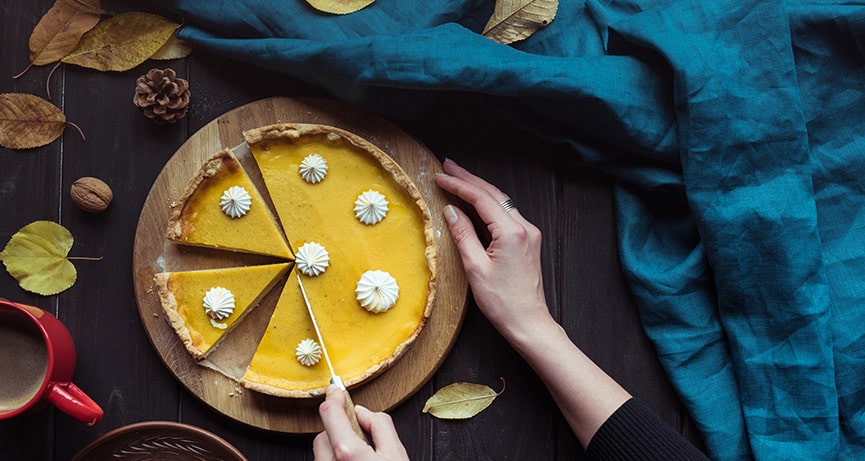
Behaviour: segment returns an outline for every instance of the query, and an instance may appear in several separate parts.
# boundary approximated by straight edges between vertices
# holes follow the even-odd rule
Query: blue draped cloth
[[[712,459],[865,459],[865,6],[861,2],[750,0],[672,0],[560,2],[556,20],[527,40],[507,47],[478,35],[492,11],[493,0],[376,1],[371,7],[345,16],[320,15],[300,0],[159,0],[184,16],[181,37],[207,50],[320,85],[342,99],[393,114],[435,92],[471,92],[489,98],[491,110],[514,115],[513,121],[547,139],[567,143],[579,161],[614,177],[621,258],[647,333],[656,345],[662,363],[700,429]]]

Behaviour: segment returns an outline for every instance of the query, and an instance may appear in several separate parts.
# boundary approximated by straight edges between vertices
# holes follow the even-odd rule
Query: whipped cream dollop
[[[242,186],[232,186],[223,193],[220,199],[220,206],[223,212],[232,218],[239,218],[245,215],[249,210],[251,206],[251,196]]]
[[[370,225],[378,224],[386,215],[388,211],[388,203],[384,195],[374,190],[369,190],[360,194],[355,202],[354,211],[357,218],[365,224]]]
[[[329,255],[326,249],[321,245],[315,242],[307,242],[299,248],[295,256],[295,261],[299,270],[304,274],[308,276],[317,276],[325,271],[329,264]]]
[[[379,270],[370,270],[363,274],[357,284],[356,291],[357,299],[364,308],[370,312],[375,313],[387,312],[397,301],[399,293],[399,287],[395,279],[387,272]]]
[[[203,300],[203,304],[205,312],[211,319],[211,323],[215,328],[225,329],[227,325],[217,321],[226,319],[234,312],[235,306],[235,299],[233,293],[228,289],[221,287],[213,287],[206,292]]]
[[[299,172],[302,178],[308,183],[314,184],[319,182],[324,178],[327,173],[328,165],[324,158],[317,154],[310,154],[301,161],[299,168]]]
[[[296,356],[298,361],[305,366],[309,367],[315,365],[320,361],[322,353],[321,348],[315,340],[307,338],[301,341],[296,348]]]

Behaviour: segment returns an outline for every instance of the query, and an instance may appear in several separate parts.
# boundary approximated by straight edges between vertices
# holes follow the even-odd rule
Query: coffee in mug
[[[72,337],[68,330],[56,317],[37,307],[11,302],[0,298],[0,420],[11,418],[28,411],[51,404],[72,417],[88,425],[99,423],[104,411],[86,394],[72,382],[76,361],[76,353]]]
[[[9,411],[23,406],[37,395],[46,376],[48,368],[48,353],[46,344],[39,329],[19,315],[11,314],[4,314],[0,320],[0,411]]]

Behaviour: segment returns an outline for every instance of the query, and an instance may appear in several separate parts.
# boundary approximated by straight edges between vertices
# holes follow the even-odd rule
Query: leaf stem
[[[52,68],[47,77],[45,86],[47,98],[49,100],[51,100],[50,82],[52,78],[54,73],[60,65],[61,65],[62,61],[58,61]]]
[[[79,133],[82,139],[82,140],[86,142],[86,138],[83,132],[79,126],[72,122],[68,121],[65,123],[75,128]]]
[[[71,260],[75,260],[94,261],[100,261],[104,258],[102,257],[74,257],[70,256],[65,259]]]
[[[31,61],[25,68],[24,70],[23,70],[19,73],[13,76],[12,79],[15,80],[19,78],[29,71],[33,65],[33,64]]]

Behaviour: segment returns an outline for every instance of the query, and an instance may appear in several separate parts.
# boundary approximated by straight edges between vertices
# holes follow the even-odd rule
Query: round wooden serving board
[[[219,266],[261,263],[260,257],[181,246],[168,241],[165,236],[168,217],[173,206],[205,160],[223,148],[237,146],[243,142],[242,131],[261,126],[285,122],[312,123],[335,126],[360,135],[378,146],[394,158],[414,181],[430,208],[436,232],[439,259],[437,270],[437,294],[430,318],[417,340],[393,366],[370,381],[351,390],[354,402],[378,411],[391,409],[417,391],[435,372],[451,347],[464,317],[467,284],[457,252],[442,217],[442,210],[449,198],[434,184],[434,174],[442,170],[440,163],[428,149],[408,134],[381,118],[339,102],[321,99],[280,97],[261,100],[235,109],[208,123],[177,150],[155,181],[143,207],[136,230],[133,259],[133,275],[139,312],[145,329],[154,347],[168,368],[191,393],[221,413],[243,423],[266,430],[284,433],[312,433],[323,429],[316,409],[322,399],[293,399],[276,397],[244,389],[234,379],[196,362],[187,351],[164,316],[153,281],[157,272]],[[258,321],[253,315],[268,316],[279,290],[275,289],[229,336],[216,352],[226,357],[231,337],[239,335],[242,326]]]

